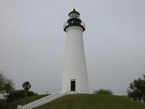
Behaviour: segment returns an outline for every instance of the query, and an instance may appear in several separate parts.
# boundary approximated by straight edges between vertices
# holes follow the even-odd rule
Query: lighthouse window
[[[79,14],[75,13],[71,13],[70,16],[70,18],[79,18]]]

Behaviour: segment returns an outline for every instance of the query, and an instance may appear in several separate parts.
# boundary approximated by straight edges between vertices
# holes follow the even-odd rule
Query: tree
[[[129,88],[127,89],[127,93],[129,98],[133,98],[134,100],[138,100],[136,99],[141,100],[141,97],[145,103],[145,75],[143,76],[144,78],[143,79],[139,78],[138,79],[138,80],[135,79],[132,83],[131,81]]]
[[[95,94],[104,94],[109,95],[113,95],[113,92],[111,90],[99,89],[99,91],[96,90],[92,93]]]
[[[24,89],[25,93],[25,97],[27,97],[27,91],[31,88],[31,84],[27,81],[23,83],[22,86]]]
[[[6,100],[8,95],[13,89],[14,91],[14,85],[16,84],[14,84],[12,79],[9,79],[5,77],[2,73],[1,71],[0,73],[0,93],[4,95],[4,96]]]
[[[0,71],[0,91],[1,95],[4,90],[5,81],[5,77]]]
[[[3,93],[6,101],[7,97],[10,93],[10,92],[14,90],[13,83],[13,82],[14,81],[10,80],[5,84],[4,89],[4,93]]]
[[[7,97],[7,103],[11,103],[11,102],[25,98],[25,91],[23,90],[13,90]],[[39,94],[32,92],[34,91],[27,91],[27,97],[37,95]]]

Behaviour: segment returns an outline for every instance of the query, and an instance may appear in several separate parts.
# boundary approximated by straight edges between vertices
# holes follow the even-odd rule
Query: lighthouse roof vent
[[[74,10],[67,15],[70,16],[70,14],[75,13],[77,13],[79,15],[81,14],[78,12],[74,9],[72,9]]]

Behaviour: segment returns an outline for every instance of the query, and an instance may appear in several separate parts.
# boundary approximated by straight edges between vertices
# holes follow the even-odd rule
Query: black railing
[[[84,22],[78,23],[72,23],[74,22],[71,23],[65,22],[63,26],[64,30],[67,26],[72,25],[79,25],[83,27],[84,29],[85,27],[85,26]]]

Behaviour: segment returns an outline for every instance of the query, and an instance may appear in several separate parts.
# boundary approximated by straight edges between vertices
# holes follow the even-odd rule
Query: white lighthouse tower
[[[52,94],[48,96],[44,97],[40,99],[27,104],[22,106],[23,105],[18,105],[17,109],[32,109],[50,102],[53,100],[54,100],[67,94],[83,93],[89,93],[88,79],[87,74],[86,65],[84,48],[83,39],[83,33],[85,30],[85,26],[83,22],[81,21],[80,17],[80,13],[74,10],[67,15],[69,15],[69,19],[67,21],[64,25],[64,30],[66,33],[66,39],[65,54],[64,65],[63,74],[62,85],[61,94],[60,91]]]
[[[85,57],[84,47],[83,40],[83,33],[85,30],[85,26],[83,22],[81,21],[80,17],[80,13],[74,10],[68,14],[69,18],[67,21],[64,25],[64,30],[66,33],[66,41],[65,50],[64,67],[63,71],[62,86],[61,93],[70,92],[68,91],[72,92],[89,93],[88,79],[87,74],[86,64]]]

